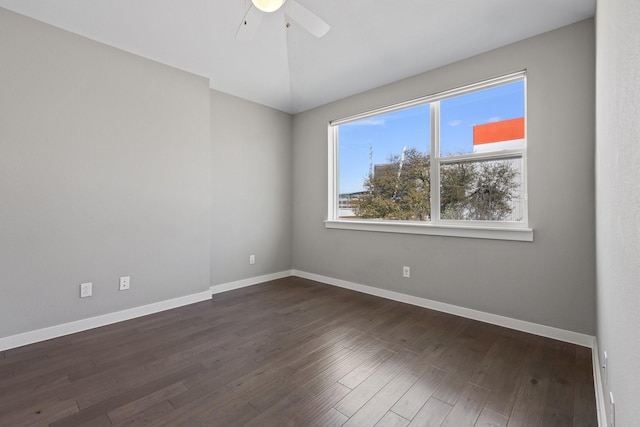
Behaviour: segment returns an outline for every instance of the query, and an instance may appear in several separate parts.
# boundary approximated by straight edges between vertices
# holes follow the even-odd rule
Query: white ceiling
[[[289,29],[285,28],[283,10],[265,15],[253,41],[235,40],[235,34],[250,0],[0,0],[0,6],[123,50],[208,78],[211,88],[291,113],[297,113],[354,94],[386,84],[510,43],[594,16],[596,0],[296,0],[331,25],[331,31],[319,40],[293,23]]]

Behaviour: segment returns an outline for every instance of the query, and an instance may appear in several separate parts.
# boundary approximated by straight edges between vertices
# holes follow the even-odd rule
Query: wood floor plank
[[[465,387],[461,395],[442,425],[444,427],[460,427],[473,426],[477,420],[481,413],[489,391],[469,382]]]
[[[337,361],[324,371],[320,372],[307,383],[310,391],[317,395],[321,393],[358,366],[370,357],[379,357],[372,352],[376,347],[371,345],[363,344],[363,346],[355,349],[341,360]],[[392,352],[385,348],[378,349],[378,353]]]
[[[96,369],[91,361],[81,357],[77,357],[67,361],[53,361],[48,365],[45,360],[41,365],[30,367],[26,367],[14,370],[14,374],[11,378],[4,380],[0,386],[0,390],[8,390],[22,387],[24,385],[32,385],[36,383],[43,384],[59,378],[63,376],[69,377],[79,370],[84,369]]]
[[[575,346],[568,344],[561,345],[556,353],[556,357],[551,362],[550,383],[544,409],[544,413],[542,421],[543,425],[552,427],[557,426],[569,426],[573,424],[573,418],[574,412],[573,407],[575,384],[575,378],[574,371],[570,368],[575,362]]]
[[[352,416],[363,406],[383,387],[395,377],[404,366],[416,357],[415,353],[404,351],[397,354],[383,363],[375,373],[368,378],[346,396],[335,406],[338,411],[350,417]]]
[[[0,380],[2,380],[13,376],[13,366],[9,365],[0,365]],[[0,359],[1,363],[2,359]]]
[[[297,410],[287,422],[286,424],[292,427],[304,425],[310,420],[316,419],[316,418],[330,409],[347,394],[351,391],[346,387],[336,382],[331,386],[309,400]],[[304,385],[300,387],[305,387]]]
[[[508,422],[508,417],[490,410],[485,407],[482,411],[478,419],[474,425],[474,427],[506,427]]]
[[[446,346],[456,338],[469,324],[471,320],[445,313],[428,310],[423,313],[423,324],[425,331],[422,335],[416,338],[414,345],[421,349],[421,353],[426,356],[429,356],[429,360],[436,361],[444,351]]]
[[[406,349],[419,353],[425,350],[429,344],[429,340],[423,339],[429,327],[429,322],[430,316],[428,316],[426,311],[418,307],[413,307],[413,311],[401,322],[393,329],[387,338],[392,342]]]
[[[339,380],[340,383],[351,389],[355,388],[378,369],[384,362],[395,353],[388,351],[378,353],[375,358],[374,357],[365,361],[360,365]]]
[[[20,386],[0,392],[0,414],[7,413],[18,410],[26,405],[28,405],[37,400],[45,400],[49,397],[54,397],[61,392],[63,388],[69,386],[70,382],[67,376],[63,376],[46,382],[33,382],[31,385],[27,384],[21,384]]]
[[[197,404],[205,399],[211,399],[221,394],[232,393],[225,384],[230,381],[235,377],[243,374],[246,369],[250,369],[257,366],[249,360],[238,358],[235,364],[221,364],[205,370],[194,376],[191,376],[182,380],[189,390],[181,394],[170,399],[173,406],[179,408],[195,403]]]
[[[379,422],[375,424],[375,427],[405,427],[409,425],[410,421],[397,414],[393,412],[389,411],[385,415]]]
[[[277,426],[288,425],[288,421],[292,415],[296,413],[297,409],[313,398],[313,395],[306,390],[296,389],[295,391],[286,395],[275,403],[245,424],[243,426],[250,427]]]
[[[406,304],[290,276],[218,295],[207,301],[39,343],[0,352],[0,426],[35,425],[94,427],[117,425],[216,426],[254,425],[259,426],[350,425],[407,426],[473,425],[477,427],[547,425],[597,426],[590,350],[584,348]]]
[[[235,391],[240,392],[249,389],[246,395],[253,407],[261,411],[265,410],[289,394],[292,390],[302,384],[308,384],[315,377],[343,359],[348,358],[352,352],[343,345],[342,341],[332,342],[328,348],[320,342],[316,351],[303,355],[292,352],[286,352],[294,358],[285,359],[281,365],[275,364],[272,370],[261,367],[253,378],[245,378],[240,386],[237,382],[228,385]],[[360,334],[348,332],[342,335],[342,339],[348,342],[359,339]],[[257,381],[262,382],[263,386],[258,385]]]
[[[8,356],[3,359],[0,359],[0,366],[3,372],[7,372],[12,376],[15,369],[30,364],[37,363],[38,360],[47,360],[46,348],[41,347],[40,351],[29,352],[23,353],[18,353],[12,356]]]
[[[549,379],[524,378],[512,413],[509,419],[508,427],[517,427],[540,426],[542,422],[542,418],[544,414],[544,403],[549,385]]]
[[[314,378],[320,376],[332,366],[339,364],[344,360],[349,360],[353,353],[351,350],[342,348],[331,357],[325,357],[306,367],[300,370],[292,372],[291,375],[280,377],[268,385],[268,389],[257,393],[255,387],[250,394],[250,403],[260,411],[264,410],[269,407],[282,398],[286,396],[294,389],[304,384],[308,386],[304,390],[314,395],[311,386]]]
[[[90,418],[89,417],[85,418],[78,419],[76,423],[73,424],[74,427],[109,427],[113,426],[105,412],[94,416]]]
[[[532,353],[528,358],[524,376],[523,376],[512,412],[509,419],[508,427],[536,426],[540,426],[544,415],[544,407],[549,386],[551,381],[548,372],[548,362],[546,359],[545,344],[543,340],[537,340],[537,344]]]
[[[341,413],[334,408],[330,408],[325,412],[315,419],[311,421],[308,425],[308,427],[340,427],[350,418],[345,415]]]
[[[113,422],[112,425],[120,427],[127,426],[135,426],[152,425],[166,417],[175,409],[170,403],[169,401],[163,401],[159,403],[133,415],[119,422]]]
[[[508,416],[512,410],[524,372],[527,355],[533,350],[533,344],[529,337],[515,336],[511,334],[506,334],[498,339],[487,353],[484,360],[473,375],[470,381],[493,391],[489,396],[485,406],[495,412]]]
[[[499,333],[500,328],[492,325],[482,324],[478,322],[471,322],[459,335],[458,337],[447,346],[447,349],[438,360],[434,362],[435,366],[445,371],[451,376],[459,378],[465,381],[469,380],[485,358],[490,349],[499,337]]]
[[[154,424],[160,426],[206,426],[215,427],[240,426],[248,422],[260,413],[241,397],[236,398],[224,399],[211,405],[209,401],[203,404],[182,407],[175,410]]]
[[[187,389],[182,382],[177,382],[143,397],[127,403],[117,408],[108,411],[107,414],[112,423],[117,423],[122,421],[148,409],[162,402],[167,401],[172,397],[186,391]]]
[[[411,427],[440,427],[452,409],[452,406],[433,397],[432,396],[425,404],[416,415],[409,425]]]
[[[353,415],[345,425],[346,426],[374,425],[384,417],[391,408],[414,383],[418,380],[418,376],[410,372],[401,372],[388,383],[363,406],[358,412]]]
[[[574,426],[595,427],[597,424],[597,415],[595,401],[593,376],[591,375],[592,369],[592,360],[591,349],[583,347],[576,347],[576,380],[574,400]]]
[[[91,406],[113,396],[123,392],[124,388],[112,377],[110,373],[105,373],[99,372],[95,374],[70,383],[70,396],[76,400],[81,410]]]
[[[220,386],[213,386],[209,389],[198,389],[183,393],[169,400],[173,407],[176,408],[175,415],[179,418],[187,414],[198,411],[200,407],[204,406],[208,407],[215,406],[228,401],[235,397],[233,393],[225,385]],[[163,420],[162,422],[174,419],[174,413],[170,416]],[[195,392],[187,394],[193,391]]]
[[[27,359],[44,354],[53,349],[66,346],[72,340],[71,336],[64,336],[59,338],[42,341],[23,346],[5,350],[5,361],[10,362],[17,359]],[[74,334],[73,338],[75,339],[79,334]]]
[[[436,399],[443,401],[451,406],[456,404],[466,384],[465,380],[453,376],[447,375],[444,379],[438,386],[433,395]]]
[[[394,405],[390,410],[411,421],[418,412],[446,377],[446,372],[432,366],[430,366],[400,399]]]
[[[282,427],[298,427],[320,416],[328,410],[338,401],[350,391],[347,387],[335,382],[334,385],[327,389],[317,396],[312,394],[303,386],[298,387],[291,393],[251,420],[246,426],[254,426],[259,427],[272,425]]]
[[[52,427],[73,426],[81,423],[90,421],[112,410],[139,399],[156,391],[164,388],[181,380],[182,378],[190,376],[204,370],[203,366],[199,364],[194,364],[190,366],[173,372],[149,382],[127,390],[122,393],[95,404],[75,414],[60,419],[52,423]]]
[[[0,425],[7,426],[17,427],[39,425],[46,425],[55,420],[74,414],[79,413],[79,408],[74,400],[63,400],[56,398],[51,398],[41,401],[34,401],[30,406],[24,407],[14,411],[0,415]]]

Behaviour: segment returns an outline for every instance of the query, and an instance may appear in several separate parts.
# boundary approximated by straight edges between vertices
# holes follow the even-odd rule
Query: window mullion
[[[435,101],[430,104],[431,151],[430,172],[430,187],[431,221],[433,224],[438,223],[440,219],[440,187],[439,164],[440,140],[440,101]]]
[[[338,150],[339,126],[329,126],[328,129],[328,170],[328,211],[327,218],[330,220],[334,220],[338,219],[339,189],[338,190],[339,174],[339,166],[338,161],[339,155]]]
[[[522,158],[524,154],[524,149],[509,149],[511,150],[506,150],[481,153],[474,153],[451,156],[439,159],[439,164],[446,164],[463,162],[467,161],[508,159],[511,158]]]

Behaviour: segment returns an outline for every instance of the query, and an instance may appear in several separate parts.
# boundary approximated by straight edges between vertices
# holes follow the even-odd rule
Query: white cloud
[[[492,116],[494,117],[490,117],[487,121],[487,123],[493,123],[501,121],[503,119],[499,116]]]
[[[448,125],[452,127],[454,127],[459,126],[462,122],[462,120],[458,119],[457,120],[453,120],[448,122]]]

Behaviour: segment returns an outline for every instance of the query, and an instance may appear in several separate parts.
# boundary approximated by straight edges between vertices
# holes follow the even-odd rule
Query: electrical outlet
[[[129,290],[130,288],[130,276],[123,276],[125,277],[120,277],[119,288],[120,291]]]
[[[403,266],[403,277],[408,278],[410,278],[410,267],[408,266]]]
[[[253,265],[256,262],[255,255],[253,255],[253,254],[249,256],[249,264]]]
[[[603,381],[604,385],[608,385],[608,368],[607,370],[608,362],[608,356],[606,351],[603,351],[603,358],[602,367]]]
[[[92,283],[83,283],[81,284],[80,285],[80,298],[92,297]]]
[[[609,393],[610,400],[609,417],[609,426],[611,427],[615,427],[615,404],[612,392]]]

